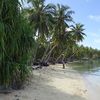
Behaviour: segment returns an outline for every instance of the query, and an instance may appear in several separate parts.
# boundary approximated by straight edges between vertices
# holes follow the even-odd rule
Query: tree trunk
[[[43,62],[48,51],[50,46],[50,44],[49,44],[44,53],[42,57],[41,62]]]
[[[38,39],[40,38],[37,38],[36,43],[36,47],[33,59],[33,63],[36,59],[36,57],[39,46],[39,40]],[[36,31],[37,37],[39,37],[39,35],[38,30]]]
[[[62,56],[62,52],[58,58],[57,58],[55,62],[57,63],[57,62]]]
[[[47,55],[44,60],[46,61],[44,62],[48,62],[49,59],[53,50],[55,49],[57,45],[53,46],[52,48]]]

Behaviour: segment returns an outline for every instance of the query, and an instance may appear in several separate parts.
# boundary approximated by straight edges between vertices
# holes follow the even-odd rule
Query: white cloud
[[[95,21],[100,22],[100,15],[89,15],[88,18]]]
[[[71,31],[71,28],[66,28],[66,31]]]

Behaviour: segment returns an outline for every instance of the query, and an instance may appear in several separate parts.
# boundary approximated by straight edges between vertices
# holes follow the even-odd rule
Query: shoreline
[[[51,65],[48,67],[36,70],[33,71],[33,75],[31,79],[31,81],[25,88],[21,90],[15,91],[12,93],[4,95],[6,94],[0,94],[0,100],[87,100],[87,89],[86,89],[84,81],[82,76],[77,72],[68,67],[65,68],[67,69],[62,69],[62,64],[59,64],[55,65]],[[73,73],[74,72],[76,73]]]

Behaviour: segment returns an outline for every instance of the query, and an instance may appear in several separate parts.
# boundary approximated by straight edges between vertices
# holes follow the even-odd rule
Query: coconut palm
[[[79,42],[83,40],[84,38],[84,36],[86,36],[84,32],[83,33],[84,29],[83,27],[85,26],[82,24],[78,23],[76,24],[74,25],[76,26],[72,25],[71,31],[72,29],[73,37],[77,43],[78,42]]]
[[[82,24],[78,23],[76,24],[74,25],[76,26],[72,25],[70,27],[70,31],[71,39],[70,43],[71,45],[70,46],[72,54],[71,55],[69,58],[73,56],[75,56],[77,50],[78,51],[79,51],[77,47],[77,43],[81,41],[83,41],[84,37],[85,36],[86,36],[84,32],[83,33],[84,29],[83,27],[85,26]]]
[[[74,13],[72,10],[70,10],[70,7],[67,6],[64,6],[64,5],[59,5],[58,3],[57,8],[56,9],[55,21],[56,21],[56,24],[55,24],[55,35],[57,38],[56,38],[56,41],[58,39],[59,42],[59,39],[62,40],[62,38],[64,38],[65,33],[66,34],[66,29],[69,28],[69,22],[72,22],[73,20],[72,16],[70,16]],[[61,39],[60,39],[61,38]]]
[[[53,22],[54,24],[53,17],[55,9],[55,5],[51,4],[49,4],[45,5],[45,0],[30,0],[32,4],[32,9],[31,9],[27,12],[29,12],[29,17],[30,23],[33,28],[35,33],[34,36],[35,39],[37,44],[36,47],[34,58],[35,60],[39,46],[40,45],[42,44],[43,46],[48,48],[48,47],[44,45],[48,45],[50,40],[51,34],[52,34],[50,30],[53,28]],[[43,51],[45,51],[44,54],[45,56],[45,53],[47,50],[47,49]],[[49,42],[48,43],[48,44],[45,43]]]
[[[29,10],[29,19],[31,24],[35,30],[35,35],[38,35],[38,37],[43,37],[40,39],[44,39],[46,34],[47,36],[50,30],[50,28],[54,27],[52,26],[53,18],[54,11],[55,7],[53,4],[49,4],[45,5],[45,0],[31,0],[32,5],[32,9]]]
[[[58,4],[56,8],[54,20],[55,20],[54,32],[53,36],[52,40],[53,39],[52,45],[53,45],[51,49],[47,55],[47,56],[46,59],[49,60],[47,58],[50,57],[51,54],[54,49],[58,46],[60,46],[61,49],[62,47],[62,50],[68,40],[69,34],[66,30],[68,27],[69,29],[69,22],[72,22],[73,20],[72,16],[70,16],[74,13],[71,9],[70,11],[70,7]]]

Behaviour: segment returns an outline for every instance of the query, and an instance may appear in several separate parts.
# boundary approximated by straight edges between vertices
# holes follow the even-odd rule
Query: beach
[[[48,67],[36,70],[33,70],[33,74],[32,77],[28,83],[23,89],[14,91],[12,93],[6,94],[0,94],[0,100],[88,100],[88,95],[86,87],[84,81],[83,77],[77,72],[78,71],[73,70],[67,66],[66,69],[62,69],[62,65],[58,64],[56,65],[51,65]]]

